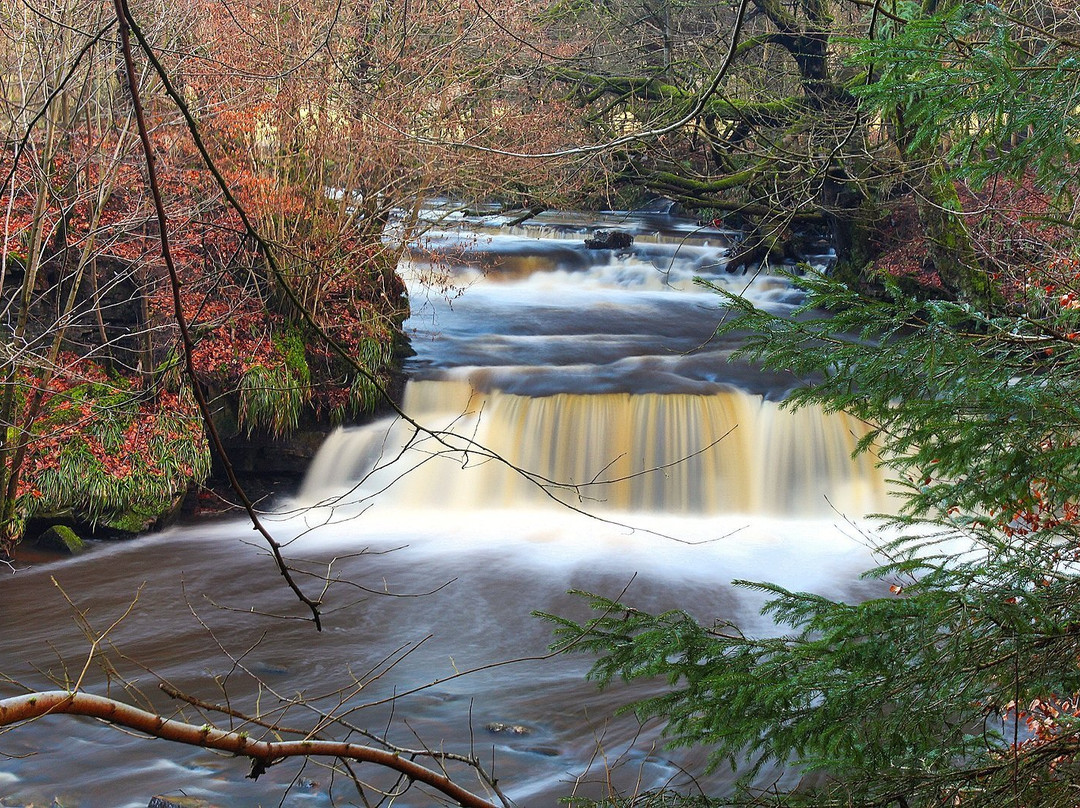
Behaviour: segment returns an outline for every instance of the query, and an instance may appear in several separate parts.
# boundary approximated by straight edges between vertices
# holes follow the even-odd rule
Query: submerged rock
[[[489,732],[496,734],[502,734],[523,736],[532,734],[533,730],[525,725],[515,724],[508,724],[500,722],[492,722],[483,727]]]
[[[559,749],[551,746],[530,746],[521,751],[545,757],[559,757],[562,753]]]

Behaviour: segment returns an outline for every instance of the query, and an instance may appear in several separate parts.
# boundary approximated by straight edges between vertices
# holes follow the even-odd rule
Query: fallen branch
[[[242,732],[222,730],[209,725],[197,726],[172,719],[108,698],[80,692],[44,691],[0,700],[0,727],[55,714],[88,716],[165,740],[231,753],[251,759],[251,778],[255,779],[270,766],[287,758],[319,756],[373,763],[395,771],[412,780],[432,787],[465,808],[498,808],[494,804],[457,785],[442,773],[427,768],[390,751],[347,742],[311,740],[273,742],[257,740]]]

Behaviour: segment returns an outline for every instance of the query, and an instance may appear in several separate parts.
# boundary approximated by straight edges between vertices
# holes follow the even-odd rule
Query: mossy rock
[[[184,796],[174,796],[158,795],[151,798],[148,804],[148,808],[216,808],[212,804],[204,800],[196,798]]]
[[[41,533],[36,540],[36,544],[42,549],[75,555],[82,552],[85,548],[84,542],[72,528],[65,525],[53,525]]]
[[[118,538],[132,537],[151,530],[156,525],[156,515],[133,510],[104,518],[100,520],[100,526],[105,529],[106,533],[113,534]]]

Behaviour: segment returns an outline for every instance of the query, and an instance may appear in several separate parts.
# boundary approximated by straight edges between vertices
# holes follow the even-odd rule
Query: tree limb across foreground
[[[271,765],[291,757],[324,756],[368,762],[396,771],[412,780],[432,787],[466,808],[497,808],[494,804],[457,785],[444,774],[420,765],[395,753],[359,744],[327,740],[265,741],[253,739],[247,733],[218,729],[207,724],[199,726],[172,719],[105,697],[84,693],[58,690],[31,693],[0,700],[0,727],[56,714],[88,716],[116,725],[143,732],[160,739],[226,752],[250,758],[252,762],[251,777],[256,778]]]

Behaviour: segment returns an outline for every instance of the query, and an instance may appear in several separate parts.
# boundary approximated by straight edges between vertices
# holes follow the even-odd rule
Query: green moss
[[[275,347],[284,358],[285,366],[293,377],[300,382],[306,385],[310,383],[310,370],[308,364],[304,338],[298,329],[289,329],[274,339]]]
[[[121,514],[116,517],[103,520],[101,524],[109,529],[124,533],[136,534],[145,531],[154,521],[159,513],[148,514],[133,511]]]
[[[40,547],[51,550],[73,554],[81,553],[85,548],[83,541],[73,529],[64,525],[53,525],[43,532],[37,539],[37,543]]]

